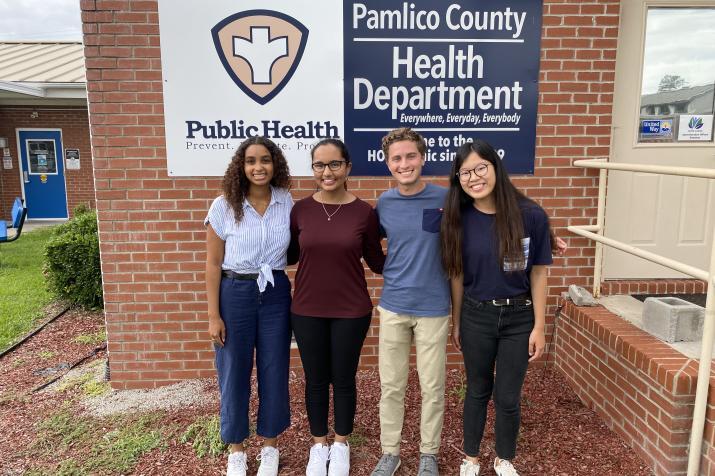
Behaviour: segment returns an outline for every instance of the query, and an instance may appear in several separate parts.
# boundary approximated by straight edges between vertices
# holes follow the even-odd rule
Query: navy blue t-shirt
[[[466,295],[479,301],[512,297],[531,292],[529,274],[533,265],[547,265],[552,263],[550,236],[547,215],[537,204],[526,203],[521,206],[524,225],[524,236],[522,243],[526,256],[525,262],[518,270],[516,264],[508,262],[498,263],[499,249],[495,231],[495,215],[483,213],[470,205],[462,210],[464,290]]]

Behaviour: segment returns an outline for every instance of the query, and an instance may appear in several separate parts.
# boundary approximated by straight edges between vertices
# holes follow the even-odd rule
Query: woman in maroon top
[[[293,329],[300,353],[306,380],[305,398],[310,428],[314,441],[306,471],[307,476],[347,476],[349,471],[349,449],[346,439],[352,431],[356,405],[356,389],[355,378],[362,345],[370,325],[373,307],[365,279],[361,257],[375,273],[382,273],[385,258],[380,242],[378,219],[372,207],[347,191],[346,181],[351,169],[349,154],[343,142],[335,139],[326,139],[317,143],[311,151],[312,167],[318,188],[313,195],[297,202],[292,209],[290,222],[291,242],[288,252],[289,265],[299,260],[291,309]],[[331,447],[327,446],[329,397],[330,383],[333,387],[335,441]],[[331,466],[326,470],[329,458]]]

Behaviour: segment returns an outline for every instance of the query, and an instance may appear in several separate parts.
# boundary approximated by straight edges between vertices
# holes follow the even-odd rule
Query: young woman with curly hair
[[[205,221],[207,228],[207,254],[206,277],[209,325],[209,332],[216,351],[216,365],[220,390],[220,417],[221,437],[230,447],[227,476],[246,476],[247,460],[243,442],[249,435],[248,413],[254,350],[256,357],[259,403],[256,433],[265,439],[260,456],[259,476],[274,476],[278,474],[279,451],[276,446],[278,437],[290,424],[288,373],[291,332],[290,325],[291,285],[285,273],[287,251],[290,241],[290,214],[293,202],[289,192],[290,176],[285,156],[272,141],[263,137],[254,137],[246,140],[240,145],[227,169],[223,181],[223,194],[213,201]]]
[[[486,420],[488,402],[493,397],[496,411],[495,432],[496,458],[493,465],[496,474],[502,476],[518,476],[511,460],[515,457],[520,421],[521,390],[529,363],[542,355],[545,345],[544,329],[547,291],[547,266],[552,263],[552,240],[548,216],[540,206],[517,190],[511,182],[500,158],[492,146],[480,139],[463,144],[456,153],[441,227],[443,264],[451,283],[453,342],[463,353],[467,380],[467,390],[464,402],[464,451],[467,457],[460,468],[460,476],[477,476],[480,468],[478,457]]]

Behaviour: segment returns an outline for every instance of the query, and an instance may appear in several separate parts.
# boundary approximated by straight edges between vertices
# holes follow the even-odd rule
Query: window
[[[649,8],[647,18],[640,109],[641,113],[638,134],[638,142],[675,142],[712,141],[715,75],[715,8]]]
[[[57,166],[55,144],[54,140],[27,140],[26,144],[28,153],[28,167],[30,175],[52,175],[57,174]]]

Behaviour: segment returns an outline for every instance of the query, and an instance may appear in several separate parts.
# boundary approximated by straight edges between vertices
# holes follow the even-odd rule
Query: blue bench
[[[9,224],[11,228],[8,228],[8,224],[4,220],[0,220],[0,243],[14,241],[18,239],[21,233],[27,214],[27,210],[23,205],[22,201],[19,197],[14,200],[12,211],[12,219]],[[14,230],[14,235],[8,235],[9,230]]]

